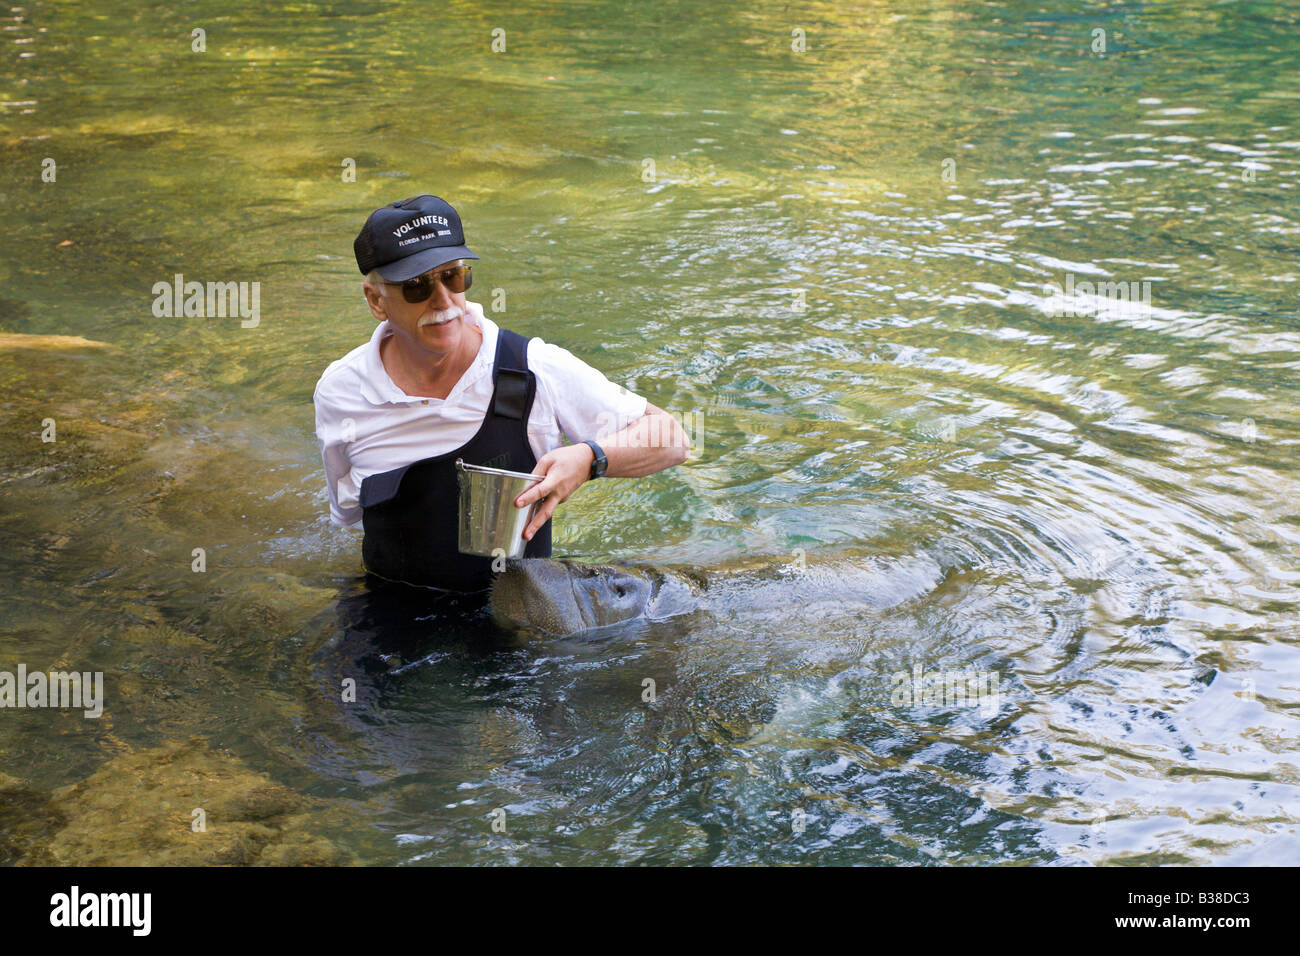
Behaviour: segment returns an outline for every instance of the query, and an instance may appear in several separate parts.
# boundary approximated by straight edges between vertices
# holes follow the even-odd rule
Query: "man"
[[[643,398],[617,386],[564,349],[502,329],[465,297],[473,278],[466,261],[479,258],[467,248],[459,214],[441,198],[422,194],[372,212],[353,245],[366,301],[378,325],[370,340],[326,368],[315,389],[316,429],[326,473],[332,521],[340,525],[364,524],[363,559],[368,571],[385,579],[458,591],[479,591],[492,583],[492,559],[461,554],[457,547],[458,491],[455,460],[545,476],[514,501],[519,508],[542,502],[523,534],[528,558],[551,555],[551,514],[585,481],[599,477],[643,477],[685,461],[690,446],[678,422]]]

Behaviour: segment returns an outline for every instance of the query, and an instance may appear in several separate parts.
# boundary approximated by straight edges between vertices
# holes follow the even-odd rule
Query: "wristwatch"
[[[602,477],[605,473],[608,465],[607,457],[599,445],[594,440],[585,440],[583,443],[588,445],[592,449],[594,456],[589,476],[589,479],[594,479]]]

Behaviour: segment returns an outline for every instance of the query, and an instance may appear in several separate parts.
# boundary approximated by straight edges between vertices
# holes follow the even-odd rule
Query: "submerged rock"
[[[351,853],[320,835],[323,808],[196,738],[117,757],[80,782],[53,792],[47,800],[18,786],[26,809],[14,814],[18,837],[4,826],[5,839],[26,850],[20,862],[30,865],[343,865],[357,862]],[[194,832],[194,809],[202,809],[206,816],[204,832]],[[6,805],[4,783],[0,780],[0,821]]]
[[[24,333],[0,332],[0,349],[5,351],[19,349],[62,350],[88,348],[113,348],[112,344],[77,336],[28,334]]]

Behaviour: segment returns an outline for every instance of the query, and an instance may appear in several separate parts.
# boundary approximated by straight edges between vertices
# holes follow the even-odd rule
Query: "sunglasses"
[[[399,283],[386,281],[385,285],[400,285],[405,302],[416,304],[426,302],[435,292],[435,281],[440,282],[450,293],[463,293],[472,286],[471,266],[463,265],[436,272],[432,271]]]

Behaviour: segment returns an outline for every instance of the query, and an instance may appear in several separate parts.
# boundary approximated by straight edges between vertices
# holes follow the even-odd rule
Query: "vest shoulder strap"
[[[527,346],[530,339],[500,327],[494,367],[494,391],[492,409],[494,415],[514,420],[524,420],[531,406],[536,390],[536,377],[527,367]]]

